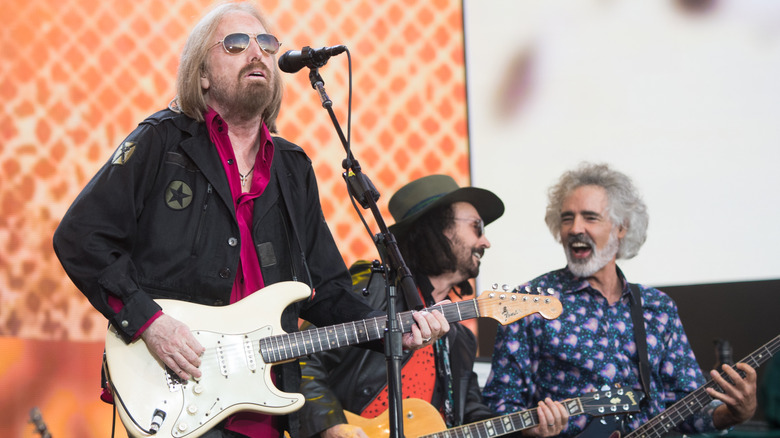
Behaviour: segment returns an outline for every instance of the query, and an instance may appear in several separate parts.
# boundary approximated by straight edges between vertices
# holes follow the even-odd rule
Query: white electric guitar
[[[304,402],[303,394],[281,392],[271,381],[271,366],[317,352],[379,339],[384,336],[387,317],[380,317],[287,334],[281,328],[279,317],[289,304],[308,298],[311,291],[307,284],[296,282],[281,282],[262,289],[236,303],[222,307],[205,306],[177,300],[156,300],[166,314],[187,324],[196,338],[205,348],[200,367],[203,376],[197,380],[181,380],[153,355],[141,339],[126,345],[113,327],[109,328],[106,341],[106,371],[121,420],[132,437],[162,436],[174,438],[199,437],[231,414],[241,411],[251,411],[274,415],[288,414],[301,408]],[[428,310],[437,309],[451,322],[480,317],[492,317],[502,324],[508,324],[536,312],[548,319],[558,318],[562,311],[561,302],[552,296],[488,291],[476,299],[433,306]],[[410,332],[414,322],[411,311],[398,314],[399,326],[403,332]]]

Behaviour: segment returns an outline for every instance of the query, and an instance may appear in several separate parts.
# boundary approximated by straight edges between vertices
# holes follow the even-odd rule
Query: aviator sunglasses
[[[484,234],[484,221],[480,218],[481,219],[465,218],[453,218],[453,220],[460,221],[467,221],[471,222],[477,237],[482,237]]]
[[[266,53],[272,55],[277,53],[281,44],[274,35],[261,33],[260,34],[236,33],[232,33],[225,36],[224,39],[216,43],[215,46],[221,43],[225,51],[230,54],[239,54],[247,50],[253,38],[256,40],[260,48]]]

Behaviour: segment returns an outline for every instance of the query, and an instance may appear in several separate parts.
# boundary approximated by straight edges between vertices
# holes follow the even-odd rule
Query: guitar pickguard
[[[203,376],[197,381],[188,381],[182,386],[183,408],[175,420],[172,436],[177,437],[184,437],[190,432],[208,423],[231,407],[242,406],[242,410],[250,409],[257,412],[274,413],[290,408],[298,402],[298,398],[293,395],[289,396],[275,389],[270,379],[270,365],[265,364],[259,354],[258,340],[272,334],[271,327],[267,326],[247,334],[229,335],[213,332],[195,331],[195,336],[208,352],[202,359],[201,369]]]

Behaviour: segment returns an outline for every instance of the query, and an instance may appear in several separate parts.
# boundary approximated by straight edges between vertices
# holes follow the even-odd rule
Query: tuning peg
[[[526,285],[524,289],[527,293],[531,293],[532,291],[532,290],[530,285]]]
[[[499,285],[497,284],[499,283],[493,283],[491,286],[492,290],[497,290]]]
[[[502,285],[502,289],[504,292],[508,292],[510,289],[510,287],[506,284],[504,284]]]

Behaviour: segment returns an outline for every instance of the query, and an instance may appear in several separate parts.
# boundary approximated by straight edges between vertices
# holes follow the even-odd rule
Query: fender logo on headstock
[[[503,325],[516,321],[533,313],[540,313],[545,319],[553,319],[558,317],[562,312],[562,305],[558,299],[554,297],[529,294],[493,291],[485,291],[477,300],[479,304],[480,312],[480,316],[490,317],[496,319]]]

